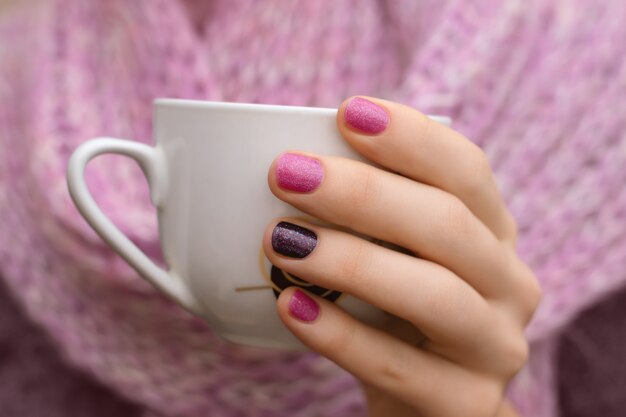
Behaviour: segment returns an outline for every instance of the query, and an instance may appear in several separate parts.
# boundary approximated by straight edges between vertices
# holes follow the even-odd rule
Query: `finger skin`
[[[346,227],[356,232],[399,245],[424,258],[442,265],[461,277],[485,297],[496,298],[509,295],[518,277],[511,273],[517,271],[512,264],[517,258],[512,255],[511,249],[498,240],[467,208],[458,198],[444,191],[374,167],[368,164],[344,158],[316,155],[290,150],[289,154],[305,155],[318,161],[324,172],[323,179],[317,188],[305,193],[295,192],[281,188],[278,184],[276,169],[284,155],[278,156],[271,165],[268,176],[269,188],[275,196],[306,213],[330,223]]]
[[[400,328],[377,329],[360,322],[341,310],[340,305],[312,296],[319,307],[319,314],[307,317],[288,312],[295,289],[284,289],[276,303],[282,321],[305,345],[329,358],[370,386],[412,407],[421,416],[479,416],[510,415],[512,409],[502,401],[504,387],[526,360],[528,349],[523,330],[539,300],[536,279],[515,253],[516,225],[500,196],[486,156],[478,147],[459,134],[432,121],[414,109],[382,100],[366,98],[384,108],[383,117],[368,127],[366,118],[372,108],[359,115],[360,128],[351,125],[346,115],[350,100],[343,103],[337,114],[338,128],[348,143],[383,170],[356,161],[307,154],[318,160],[324,172],[316,171],[320,184],[300,176],[290,183],[294,188],[288,191],[277,186],[274,163],[268,175],[270,188],[277,197],[310,215],[344,228],[346,232],[299,222],[301,226],[316,230],[319,241],[312,253],[290,252],[295,259],[274,252],[268,237],[273,225],[269,226],[264,239],[264,249],[271,262],[283,270],[315,284],[349,293],[408,321],[390,320],[388,324],[401,323]],[[367,236],[400,245],[422,259],[389,250],[367,241]],[[426,342],[401,336],[410,330],[426,335]],[[364,234],[363,238],[350,235],[349,231]]]
[[[508,400],[504,399],[495,417],[520,417],[520,416]]]
[[[358,321],[332,303],[315,296],[308,294],[320,307],[319,316],[312,322],[302,322],[289,313],[289,304],[295,289],[291,287],[283,291],[276,304],[280,318],[290,331],[309,348],[320,353],[361,380],[386,392],[391,396],[412,406],[420,415],[438,417],[490,416],[495,414],[502,395],[502,387],[494,380],[468,371],[451,362],[407,344],[378,329],[373,328]]]
[[[435,186],[456,196],[500,239],[515,241],[516,236],[515,223],[502,201],[487,158],[482,150],[459,133],[427,117],[419,111],[405,105],[371,97],[359,96],[384,108],[389,115],[389,121],[385,130],[379,133],[369,134],[353,127],[346,121],[346,110],[354,97],[345,100],[339,108],[337,115],[337,127],[348,143],[357,151],[369,159],[391,170],[418,181]]]

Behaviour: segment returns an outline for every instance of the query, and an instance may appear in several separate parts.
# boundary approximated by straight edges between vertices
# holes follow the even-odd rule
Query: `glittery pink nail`
[[[320,308],[316,301],[304,292],[296,288],[289,302],[288,307],[289,314],[301,321],[308,322],[314,321],[319,316]]]
[[[321,184],[324,174],[322,166],[318,160],[302,155],[290,153],[284,153],[278,159],[275,165],[277,182],[280,187],[287,190],[298,192],[309,192],[314,190]]]
[[[345,109],[344,116],[347,124],[357,130],[367,134],[378,134],[385,130],[389,121],[389,116],[384,108],[368,100],[358,97],[354,97],[347,105]]]

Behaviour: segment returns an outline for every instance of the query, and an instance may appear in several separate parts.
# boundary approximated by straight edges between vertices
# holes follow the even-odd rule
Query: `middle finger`
[[[486,228],[458,198],[444,191],[374,167],[365,163],[343,158],[291,152],[282,154],[273,162],[268,178],[270,189],[278,198],[315,217],[403,247],[425,259],[433,261],[449,269],[465,280],[486,298],[505,298],[511,291],[512,279],[512,257],[509,250]]]

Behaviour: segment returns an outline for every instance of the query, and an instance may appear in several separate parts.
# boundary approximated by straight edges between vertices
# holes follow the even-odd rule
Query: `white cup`
[[[313,286],[272,266],[262,252],[262,237],[267,224],[276,217],[295,216],[324,224],[274,197],[267,186],[268,167],[276,156],[289,149],[344,157],[364,161],[341,137],[336,126],[336,109],[194,101],[173,99],[157,99],[155,103],[154,130],[157,142],[154,147],[130,141],[110,138],[97,138],[81,144],[70,158],[67,176],[70,194],[82,215],[98,234],[142,276],[189,311],[203,318],[216,333],[231,342],[258,347],[297,349],[305,347],[282,324],[276,311],[276,297],[286,284],[297,285],[333,301],[356,318],[373,325],[381,325],[387,317],[386,313],[350,295]],[[138,249],[102,212],[90,194],[84,179],[84,169],[92,158],[105,152],[125,155],[137,160],[149,181],[152,203],[157,207],[162,251],[169,270],[163,270]],[[450,124],[446,117],[432,117],[445,124]]]

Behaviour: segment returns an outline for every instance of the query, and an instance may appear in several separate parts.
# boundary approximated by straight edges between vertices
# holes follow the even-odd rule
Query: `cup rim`
[[[299,113],[306,112],[310,114],[328,114],[337,113],[337,108],[317,107],[253,103],[246,103],[222,101],[210,101],[191,99],[169,98],[155,98],[152,104],[157,108],[185,108],[226,109],[236,111],[247,111],[252,110],[264,112],[276,112],[274,111]],[[440,115],[433,115],[427,114],[428,117],[446,126],[450,127],[452,123],[451,117]]]
[[[337,108],[314,107],[302,106],[282,105],[255,103],[247,103],[220,101],[212,101],[172,98],[156,98],[153,102],[153,106],[167,108],[175,107],[198,108],[214,108],[238,110],[249,110],[272,111],[280,110],[281,111],[288,111],[303,112],[301,111],[326,113],[331,112],[337,112]]]

